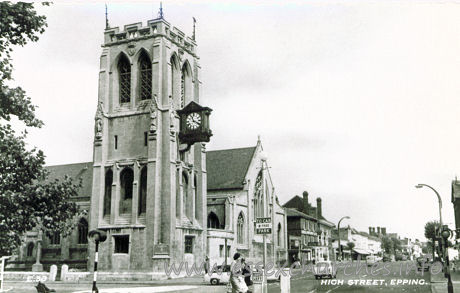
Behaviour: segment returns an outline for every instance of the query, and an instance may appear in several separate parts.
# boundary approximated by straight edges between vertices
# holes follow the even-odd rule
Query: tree
[[[348,242],[346,247],[347,247],[348,250],[352,251],[355,246],[355,243],[351,242]]]
[[[381,242],[382,240],[382,247],[387,254],[392,254],[393,252],[393,243],[390,237],[386,236],[383,236]]]
[[[401,240],[399,240],[399,239],[395,237],[391,237],[391,239],[393,251],[401,251],[402,247]]]
[[[425,230],[424,234],[427,239],[427,240],[431,241],[432,247],[431,252],[432,250],[432,254],[433,260],[435,257],[435,241],[437,237],[436,233],[436,229],[440,229],[440,225],[438,221],[430,221],[425,224]]]
[[[440,226],[438,221],[430,221],[425,224],[425,230],[424,234],[425,236],[428,240],[432,240],[436,238],[435,229],[439,229]]]
[[[15,117],[27,127],[41,127],[44,123],[36,117],[34,105],[21,87],[11,87],[13,67],[11,57],[13,46],[23,46],[29,42],[36,42],[45,29],[46,25],[46,16],[38,15],[32,3],[22,3],[0,2],[0,255],[7,255],[13,253],[20,243],[20,239],[24,232],[35,228],[39,228],[49,235],[54,231],[62,231],[64,235],[68,233],[70,228],[69,220],[78,212],[76,204],[68,199],[76,195],[80,184],[67,177],[62,180],[47,180],[48,173],[44,167],[45,159],[43,152],[35,148],[27,148],[26,140],[27,131],[23,130],[18,135],[10,123],[11,119]]]

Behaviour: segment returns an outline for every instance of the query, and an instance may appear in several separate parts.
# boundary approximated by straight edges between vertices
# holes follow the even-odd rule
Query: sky
[[[404,237],[424,239],[424,225],[427,221],[439,219],[437,198],[431,190],[413,188],[418,183],[430,184],[440,192],[443,203],[443,221],[454,228],[454,214],[450,198],[451,182],[460,172],[460,81],[460,2],[408,1],[267,1],[162,1],[165,19],[188,35],[192,34],[192,16],[197,19],[196,36],[202,71],[202,93],[199,103],[212,108],[211,127],[214,134],[207,150],[254,146],[260,134],[279,201],[283,203],[307,189],[313,202],[317,196],[322,198],[324,216],[335,224],[342,216],[351,216],[341,224],[348,225],[367,232],[369,226],[381,226]],[[105,23],[103,2],[57,2],[49,7],[37,7],[48,19],[48,27],[38,42],[14,49],[13,58],[15,82],[24,88],[38,107],[37,114],[45,123],[44,128],[29,130],[28,143],[44,151],[49,165],[91,161],[94,122],[97,100],[99,61]],[[110,27],[151,20],[157,16],[159,5],[158,1],[124,3],[107,1]]]

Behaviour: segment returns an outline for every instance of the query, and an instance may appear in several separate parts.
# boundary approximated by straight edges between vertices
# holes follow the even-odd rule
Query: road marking
[[[308,292],[309,293],[315,293],[316,291],[316,289],[314,289]]]

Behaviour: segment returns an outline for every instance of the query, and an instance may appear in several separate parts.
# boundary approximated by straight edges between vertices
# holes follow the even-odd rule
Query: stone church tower
[[[199,103],[200,85],[199,66],[195,40],[171,25],[161,17],[157,19],[148,21],[146,27],[139,23],[125,25],[123,29],[107,27],[104,33],[104,43],[100,63],[98,105],[95,120],[94,157],[90,220],[89,229],[100,229],[106,231],[109,238],[99,246],[99,268],[103,271],[140,271],[149,272],[164,271],[164,265],[185,260],[200,263],[204,260],[206,249],[206,157],[204,145],[197,143],[184,153],[178,137],[179,127],[179,117],[176,112],[192,101]],[[94,244],[89,255],[91,262],[94,252]]]

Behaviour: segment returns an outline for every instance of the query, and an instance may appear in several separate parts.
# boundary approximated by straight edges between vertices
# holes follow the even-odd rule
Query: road
[[[387,269],[383,269],[380,264],[380,270],[372,270],[363,263],[360,266],[356,262],[348,264],[346,268],[342,267],[338,269],[337,278],[333,279],[316,280],[309,270],[303,274],[299,271],[294,272],[298,275],[291,277],[291,293],[305,293],[322,292],[326,293],[349,292],[377,292],[381,293],[386,292],[431,292],[430,280],[430,276],[429,272],[420,273],[416,272],[412,262],[401,262],[385,263]],[[208,284],[204,284],[202,278],[198,277],[191,277],[193,278],[160,281],[148,284],[98,284],[99,289],[112,288],[118,288],[117,292],[128,292],[121,288],[146,287],[152,288],[148,292],[161,292],[171,286],[179,286],[178,289],[186,289],[182,286],[194,286],[190,289],[182,290],[176,292],[190,293],[195,292],[218,293],[225,293],[227,288],[223,285],[215,286]],[[79,284],[69,284],[58,282],[48,284],[49,288],[54,288],[59,293],[70,293],[72,292],[91,289],[91,283]],[[6,288],[14,286],[14,290],[9,292],[29,293],[36,292],[33,283],[10,283],[6,282]],[[269,293],[279,293],[280,289],[279,282],[272,282],[268,284]]]

